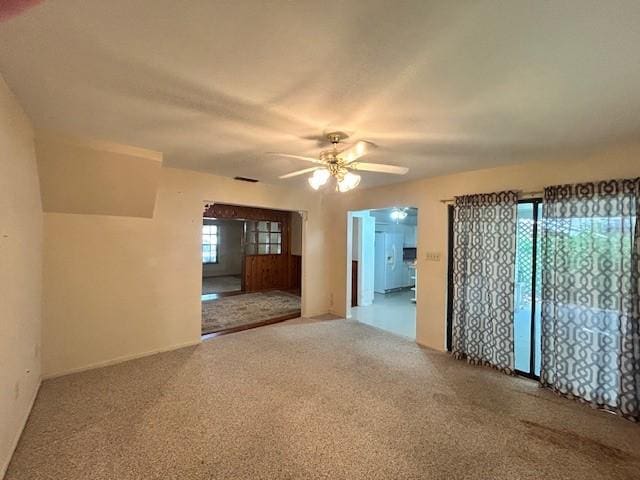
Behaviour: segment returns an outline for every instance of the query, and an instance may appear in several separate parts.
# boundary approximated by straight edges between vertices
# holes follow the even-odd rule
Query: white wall
[[[203,276],[207,277],[227,275],[240,275],[242,272],[242,264],[244,253],[242,247],[242,238],[244,226],[244,222],[239,220],[220,220],[204,219],[203,224],[218,225],[219,237],[219,252],[218,263],[214,264],[203,264]]]
[[[415,246],[416,233],[417,227],[414,225],[408,225],[401,223],[384,223],[377,221],[375,229],[377,232],[400,233],[403,235],[404,241],[404,246]]]
[[[34,148],[33,131],[26,116],[0,76],[0,479],[4,474],[29,413],[40,382],[41,295],[42,275],[42,213]]]
[[[349,225],[348,232],[348,236],[351,240],[348,244],[346,255],[347,263],[347,271],[346,298],[350,299],[352,292],[352,261],[358,261],[358,288],[357,297],[359,306],[367,306],[373,303],[374,291],[373,287],[375,250],[374,249],[374,238],[375,220],[366,209],[362,211],[349,212],[347,221]],[[350,308],[344,313],[347,318],[352,317]]]
[[[359,282],[358,285],[358,306],[368,306],[372,304],[374,300],[375,259],[375,219],[369,216],[365,215],[359,219],[358,249],[360,253],[360,261],[358,267]]]

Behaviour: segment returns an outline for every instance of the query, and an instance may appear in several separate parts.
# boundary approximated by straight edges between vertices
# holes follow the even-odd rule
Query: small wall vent
[[[259,181],[256,179],[236,176],[235,178],[234,176],[234,180],[246,182],[252,183],[256,183]]]

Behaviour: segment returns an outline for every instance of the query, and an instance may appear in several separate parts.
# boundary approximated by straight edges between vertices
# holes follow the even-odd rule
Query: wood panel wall
[[[282,223],[282,253],[266,255],[245,255],[243,264],[243,284],[245,292],[254,292],[279,289],[299,289],[301,285],[301,257],[292,255],[290,251],[291,237],[291,231],[290,212],[284,211],[223,204],[212,204],[206,206],[204,217],[214,218],[275,221]]]
[[[358,306],[357,293],[358,295],[358,261],[352,261],[352,278],[351,301],[351,307],[355,307]]]
[[[290,289],[301,290],[302,274],[302,256],[298,255],[291,255],[290,258],[291,263],[289,268],[290,278]]]

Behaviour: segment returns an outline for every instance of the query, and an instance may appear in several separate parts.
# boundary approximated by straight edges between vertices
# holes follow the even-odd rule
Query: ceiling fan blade
[[[311,167],[309,168],[308,168],[297,171],[287,174],[283,175],[278,178],[282,179],[285,179],[305,174],[306,173],[312,172],[318,169],[320,167]]]
[[[368,153],[372,148],[376,148],[374,144],[370,142],[360,140],[348,148],[340,152],[339,157],[341,158],[348,164],[355,161]]]
[[[365,171],[384,173],[392,174],[401,175],[408,173],[409,169],[405,167],[391,165],[379,164],[362,162],[358,162],[349,167],[356,170]]]
[[[267,154],[272,155],[299,159],[311,162],[320,164],[324,164],[324,162],[318,159],[317,159],[310,157],[295,155],[283,153],[273,152],[267,152]]]

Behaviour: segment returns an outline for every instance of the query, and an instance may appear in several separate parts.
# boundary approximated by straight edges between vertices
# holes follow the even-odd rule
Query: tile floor
[[[352,308],[352,318],[360,322],[376,327],[394,334],[409,338],[415,340],[416,336],[416,304],[410,301],[413,297],[413,292],[409,290],[405,290],[398,292],[386,294],[375,293],[374,303],[369,306]]]

